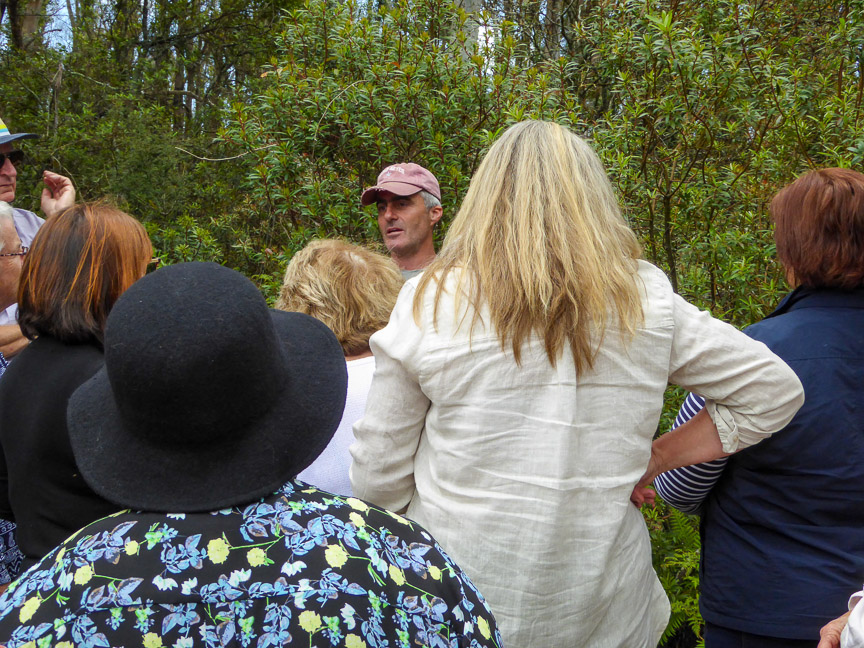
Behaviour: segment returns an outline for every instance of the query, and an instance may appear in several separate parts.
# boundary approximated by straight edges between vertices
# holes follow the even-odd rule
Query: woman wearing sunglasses
[[[31,343],[10,366],[0,382],[0,518],[17,522],[17,542],[25,557],[24,570],[77,529],[118,509],[94,493],[82,480],[72,454],[66,424],[66,405],[72,392],[103,365],[103,333],[106,319],[117,298],[145,273],[153,249],[144,227],[129,215],[103,204],[78,204],[46,222],[34,239],[32,248],[24,258],[18,294],[19,324]]]

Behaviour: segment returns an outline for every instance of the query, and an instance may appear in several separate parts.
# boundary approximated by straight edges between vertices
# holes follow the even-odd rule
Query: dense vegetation
[[[443,186],[446,228],[486,147],[507,125],[529,116],[559,121],[591,139],[602,156],[649,259],[665,269],[682,295],[741,326],[763,317],[785,289],[773,253],[766,205],[775,190],[809,167],[859,165],[864,157],[864,73],[864,3],[860,0],[702,0],[575,0],[502,0],[446,5],[435,0],[354,2],[281,0],[67,0],[70,36],[50,39],[44,14],[59,10],[50,2],[16,0],[1,23],[6,45],[0,57],[0,113],[13,129],[40,132],[44,138],[26,145],[33,162],[19,183],[19,205],[34,207],[38,201],[37,173],[45,167],[69,174],[87,200],[107,195],[145,222],[165,260],[213,259],[244,271],[272,297],[286,260],[311,238],[337,235],[368,243],[376,240],[374,219],[359,206],[359,193],[388,162],[411,159],[433,169]],[[661,507],[646,515],[654,537],[657,568],[674,604],[668,642],[686,641],[676,628],[688,625],[698,637],[698,535],[694,521]],[[680,394],[670,392],[670,412]]]

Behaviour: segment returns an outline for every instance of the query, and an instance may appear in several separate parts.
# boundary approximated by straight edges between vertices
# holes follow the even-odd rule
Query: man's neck
[[[401,271],[405,271],[420,270],[426,268],[435,258],[434,247],[430,250],[419,251],[409,256],[403,257],[399,257],[391,253],[391,257]]]

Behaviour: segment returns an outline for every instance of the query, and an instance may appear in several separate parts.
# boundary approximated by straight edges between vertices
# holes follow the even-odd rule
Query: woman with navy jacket
[[[702,511],[701,611],[706,623],[705,640],[707,648],[784,646],[815,646],[820,628],[845,608],[849,594],[859,589],[864,575],[864,268],[864,174],[837,168],[811,171],[780,191],[771,203],[777,253],[793,290],[765,320],[746,329],[749,336],[764,343],[792,367],[805,387],[805,403],[786,428],[759,445],[717,462],[682,468],[660,475],[654,483],[665,502],[686,512]],[[681,423],[700,409],[702,400],[691,393],[678,417]]]

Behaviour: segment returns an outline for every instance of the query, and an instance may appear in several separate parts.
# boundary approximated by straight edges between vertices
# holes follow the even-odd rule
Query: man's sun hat
[[[379,175],[375,185],[366,189],[361,196],[361,205],[366,206],[371,205],[377,201],[379,191],[387,191],[399,196],[405,196],[412,195],[422,190],[429,192],[440,201],[441,195],[439,184],[434,175],[422,166],[412,163],[401,163],[386,167]]]
[[[21,139],[34,139],[39,137],[39,135],[30,133],[22,133],[12,134],[1,118],[0,119],[0,145],[12,142]]]
[[[335,335],[319,321],[303,314],[270,310],[255,285],[239,273],[214,263],[185,263],[161,268],[138,281],[118,299],[108,318],[105,333],[105,366],[72,395],[67,413],[68,427],[75,459],[87,484],[102,497],[121,506],[155,512],[196,512],[217,510],[250,502],[275,491],[309,465],[327,445],[341,420],[347,388],[346,361]]]

